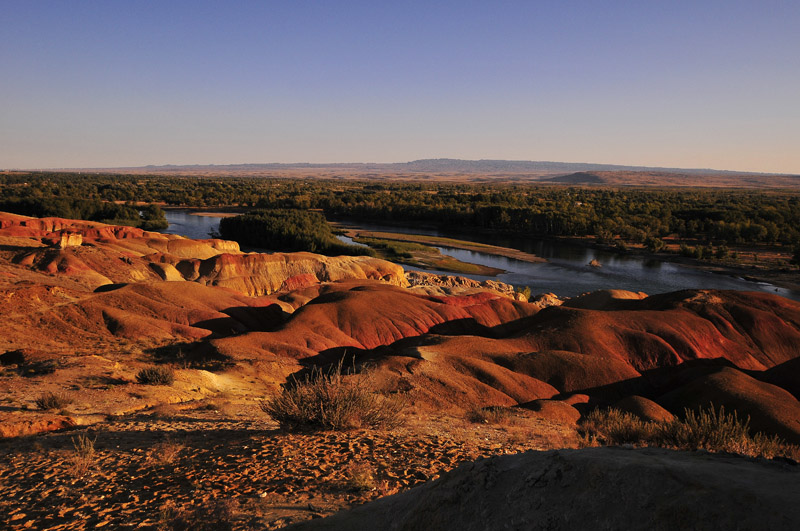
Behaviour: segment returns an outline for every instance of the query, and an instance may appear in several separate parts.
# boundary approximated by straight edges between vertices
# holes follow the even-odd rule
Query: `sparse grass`
[[[174,372],[172,368],[165,366],[154,366],[141,369],[136,376],[137,383],[148,385],[161,385],[170,386],[174,381]]]
[[[776,436],[771,437],[762,433],[750,434],[749,417],[743,421],[739,418],[736,412],[726,413],[723,406],[716,410],[712,404],[708,409],[696,411],[685,409],[685,418],[662,422],[646,422],[632,414],[613,409],[591,411],[580,424],[579,431],[585,445],[604,444],[608,445],[625,444],[647,445],[688,450],[702,449],[714,452],[729,452],[757,457],[796,456],[798,452],[798,447],[786,443]]]
[[[467,417],[470,422],[482,424],[507,424],[511,418],[511,411],[509,408],[500,406],[490,406],[488,407],[480,407],[472,409],[468,412]]]
[[[667,442],[679,448],[695,449],[700,448],[713,451],[720,451],[767,457],[773,457],[780,454],[782,449],[786,444],[777,436],[770,437],[762,433],[750,434],[749,417],[742,422],[735,411],[731,414],[727,414],[722,406],[717,412],[712,405],[708,410],[692,411],[687,409],[683,421],[674,421],[666,425],[663,435]]]
[[[319,429],[344,430],[365,427],[382,427],[389,428],[397,426],[400,422],[399,414],[405,404],[401,398],[384,396],[376,391],[376,387],[369,374],[363,373],[346,376],[342,370],[342,361],[327,374],[317,367],[303,380],[294,380],[286,384],[279,395],[261,403],[261,409],[268,414],[284,428],[289,430],[304,429]]]
[[[35,399],[35,403],[38,409],[43,410],[47,410],[62,409],[73,402],[73,399],[67,395],[62,393],[46,392]]]
[[[644,421],[634,414],[614,409],[603,410],[595,409],[589,413],[581,423],[580,428],[581,432],[606,444],[614,445],[625,444],[632,444],[644,441],[649,441],[653,436],[658,424]]]

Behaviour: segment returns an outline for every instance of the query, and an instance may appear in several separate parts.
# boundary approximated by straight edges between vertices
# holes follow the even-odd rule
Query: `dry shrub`
[[[177,459],[181,452],[185,449],[184,445],[168,439],[153,446],[148,453],[147,457],[149,461],[156,465],[164,466],[172,464]]]
[[[644,421],[632,414],[613,409],[603,410],[597,409],[589,413],[579,426],[579,433],[583,439],[583,445],[592,445],[596,443],[611,445],[620,444],[637,444],[689,450],[703,449],[714,452],[727,452],[759,457],[792,456],[797,454],[798,448],[786,443],[776,436],[771,437],[762,433],[750,434],[749,418],[742,421],[735,412],[728,414],[722,406],[717,411],[711,403],[708,409],[693,410],[685,409],[685,418],[659,422]]]
[[[470,422],[484,424],[505,424],[511,419],[511,410],[508,408],[500,406],[490,406],[488,407],[478,407],[473,409],[468,412],[467,417]]]
[[[368,372],[344,376],[341,361],[327,374],[315,367],[304,380],[294,380],[286,384],[279,395],[261,403],[261,409],[279,423],[282,428],[290,430],[305,429],[320,429],[343,430],[365,427],[380,427],[389,428],[396,427],[400,422],[399,414],[404,406],[404,401],[397,397],[388,397],[377,392],[375,384]]]
[[[35,401],[37,407],[41,410],[61,409],[72,403],[73,399],[65,394],[61,393],[48,392],[41,395]]]
[[[163,385],[170,386],[174,381],[174,372],[171,367],[161,366],[154,366],[142,369],[137,373],[136,378],[138,383],[146,385]]]
[[[361,492],[370,491],[377,488],[377,483],[375,477],[375,470],[369,463],[363,462],[355,462],[348,465],[344,472],[345,474],[345,480],[344,485],[346,490]]]

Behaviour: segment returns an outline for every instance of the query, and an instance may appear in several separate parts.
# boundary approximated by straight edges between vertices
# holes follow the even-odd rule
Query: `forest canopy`
[[[242,215],[221,219],[219,230],[221,237],[239,242],[243,246],[285,251],[307,251],[329,255],[375,255],[374,251],[366,247],[346,244],[337,239],[322,213],[309,211],[278,209],[256,210]]]

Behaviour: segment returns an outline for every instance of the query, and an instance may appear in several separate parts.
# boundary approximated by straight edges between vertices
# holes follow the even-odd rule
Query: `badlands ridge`
[[[97,223],[53,218],[39,219],[0,213],[0,361],[4,370],[0,385],[0,435],[7,438],[106,422],[169,404],[180,405],[224,395],[229,402],[256,410],[260,400],[277,392],[292,375],[345,358],[358,367],[368,366],[381,392],[406,396],[410,415],[463,415],[467,410],[490,406],[516,406],[527,415],[569,427],[591,408],[615,406],[649,420],[663,420],[712,403],[751,418],[751,427],[800,444],[800,303],[767,293],[693,290],[656,295],[609,290],[564,300],[548,294],[526,302],[502,284],[407,272],[395,264],[369,257],[326,257],[309,253],[242,253],[235,242],[214,239],[198,240]],[[138,385],[135,376],[141,368],[167,362],[178,368],[171,387]],[[75,401],[66,412],[36,411],[35,399],[46,392],[70,392]],[[567,453],[578,468],[591,466]],[[513,469],[519,465],[504,461],[496,465]]]

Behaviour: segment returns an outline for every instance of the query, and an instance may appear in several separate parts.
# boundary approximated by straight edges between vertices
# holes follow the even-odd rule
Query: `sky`
[[[302,1],[76,1],[0,0],[0,168],[58,168],[285,162],[401,162],[426,158],[537,160],[792,173],[800,173],[800,2],[760,0],[584,1]]]

